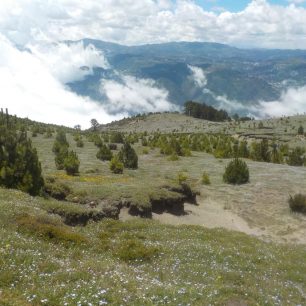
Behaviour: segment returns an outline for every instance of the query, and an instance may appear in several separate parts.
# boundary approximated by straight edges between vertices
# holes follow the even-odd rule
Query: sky
[[[1,107],[8,107],[11,113],[41,121],[70,125],[79,124],[87,128],[92,117],[103,123],[126,116],[130,108],[138,108],[142,111],[174,110],[174,106],[168,100],[168,95],[166,91],[157,87],[152,80],[144,80],[122,75],[123,85],[101,82],[101,88],[106,89],[111,105],[106,107],[86,97],[81,97],[69,91],[66,84],[83,78],[92,73],[94,67],[110,68],[106,57],[92,46],[86,47],[81,43],[68,46],[62,41],[91,38],[131,45],[177,41],[197,41],[220,42],[240,47],[261,48],[306,49],[306,1],[300,0],[176,0],[41,0],[0,0],[0,79],[1,89],[0,93]],[[124,106],[123,99],[128,95],[131,104]],[[114,116],[113,110],[119,106],[121,114]],[[304,90],[297,93],[303,98]],[[86,70],[79,69],[85,66],[90,69]]]
[[[249,0],[197,0],[196,3],[204,9],[219,12],[225,11],[236,12],[244,10],[251,1]],[[293,4],[298,5],[302,7],[306,7],[306,1],[304,0],[294,0],[290,1],[286,0],[270,0],[269,3],[271,4],[283,6],[288,6],[289,4]]]

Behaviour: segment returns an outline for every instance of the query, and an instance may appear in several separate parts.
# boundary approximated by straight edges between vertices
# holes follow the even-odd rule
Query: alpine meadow
[[[49,0],[3,0],[0,6],[0,306],[96,306],[100,305],[249,306],[306,306],[306,24],[306,1],[264,0],[226,1],[168,0],[119,1],[107,0]]]

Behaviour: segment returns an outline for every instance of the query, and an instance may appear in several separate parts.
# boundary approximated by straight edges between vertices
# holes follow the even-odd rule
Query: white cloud
[[[245,46],[287,48],[306,48],[306,9],[298,5],[302,0],[293,0],[286,6],[271,4],[266,0],[254,0],[242,11],[235,13],[227,11],[218,13],[206,11],[191,0],[179,0],[175,1],[167,0],[144,0],[140,1],[128,0],[60,0],[14,0],[1,0],[0,9],[0,31],[15,42],[23,45],[29,41],[45,39],[53,41],[66,40],[77,40],[86,37],[128,44],[138,44],[171,41],[213,41]]]
[[[193,80],[196,85],[197,86],[201,88],[205,87],[207,84],[207,79],[205,74],[202,68],[194,66],[188,65],[188,67],[190,70],[192,74],[191,76]]]
[[[216,12],[208,12],[191,0],[144,0],[140,1],[130,0],[47,0],[0,0],[0,80],[1,84],[0,99],[11,111],[21,116],[28,116],[38,120],[68,124],[81,123],[84,127],[91,116],[106,122],[113,118],[101,106],[87,98],[80,97],[70,92],[64,85],[68,82],[80,80],[92,72],[93,66],[109,68],[103,55],[90,46],[86,48],[80,43],[69,45],[60,42],[66,40],[77,40],[85,38],[92,38],[126,44],[137,44],[176,41],[211,41],[243,46],[278,48],[299,48],[306,49],[306,9],[300,6],[303,0],[289,0],[287,6],[274,5],[265,0],[254,0],[242,11],[234,13],[228,11]],[[121,82],[105,80],[100,85],[111,104],[107,107],[107,111],[113,113],[120,111],[127,112],[160,111],[173,109],[173,105],[169,103],[167,91],[157,87],[153,81],[124,76]],[[282,112],[293,113],[304,110],[305,87],[298,89],[292,89],[283,94],[281,101],[267,102],[260,102],[263,112],[268,115]],[[203,70],[197,67],[190,67],[195,83],[200,87],[205,87],[207,81]],[[220,104],[240,108],[239,102],[229,101],[226,97],[218,96],[217,100]],[[28,47],[32,53],[22,50]],[[87,66],[88,70],[79,68]],[[272,106],[279,108],[276,112]]]
[[[49,69],[37,58],[29,52],[16,49],[7,39],[0,35],[0,79],[1,89],[0,93],[1,107],[7,107],[10,113],[40,121],[65,125],[70,126],[77,124],[81,124],[83,128],[91,126],[89,122],[91,118],[95,118],[100,122],[108,122],[118,118],[118,116],[109,116],[101,106],[89,99],[80,97],[70,92],[51,74]]]
[[[68,44],[62,43],[56,43],[50,44],[43,43],[27,46],[36,57],[41,60],[42,64],[46,65],[55,78],[64,84],[67,83],[81,80],[86,76],[93,73],[93,68],[97,66],[108,70],[109,65],[102,52],[95,49],[93,45],[84,46],[82,42],[72,43]]]
[[[297,5],[305,3],[305,0],[286,0],[290,3],[292,3]]]
[[[278,101],[267,102],[261,101],[259,105],[258,111],[261,116],[268,117],[279,117],[283,115],[287,115],[288,116],[298,114],[302,114],[306,112],[306,86],[298,88],[291,88],[284,92],[281,96],[280,100]]]
[[[132,76],[121,76],[122,82],[120,83],[113,80],[101,80],[101,91],[107,98],[108,102],[105,106],[108,111],[112,113],[115,112],[141,113],[146,112],[173,111],[178,110],[178,107],[172,104],[168,100],[168,92],[164,89],[158,88],[153,80],[147,79],[139,79]]]

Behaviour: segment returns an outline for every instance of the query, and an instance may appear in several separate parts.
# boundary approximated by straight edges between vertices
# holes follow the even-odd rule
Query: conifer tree
[[[132,147],[127,141],[123,146],[118,154],[118,157],[119,159],[123,164],[125,168],[136,169],[138,168],[138,157],[135,151]]]

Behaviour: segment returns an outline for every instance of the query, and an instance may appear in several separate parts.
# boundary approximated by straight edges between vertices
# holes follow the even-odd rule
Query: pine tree
[[[125,168],[136,169],[138,168],[138,157],[135,151],[132,147],[127,141],[123,146],[118,154],[118,157],[119,159],[123,164]]]
[[[104,143],[100,148],[96,156],[99,159],[103,161],[110,161],[112,159],[113,155],[111,151],[108,146],[107,147]]]
[[[224,173],[223,178],[224,182],[231,184],[237,185],[244,184],[249,182],[249,170],[247,165],[243,160],[236,158],[230,162],[227,166]]]
[[[32,143],[27,138],[26,132],[22,131],[18,133],[12,128],[6,128],[2,126],[0,133],[0,185],[10,188],[14,188],[19,189],[32,195],[38,195],[44,185],[44,181],[41,172],[41,168],[36,149],[32,148]]]
[[[65,169],[67,174],[70,175],[75,175],[79,173],[79,168],[80,162],[77,155],[74,151],[69,151],[67,155],[64,160],[64,169]]]

